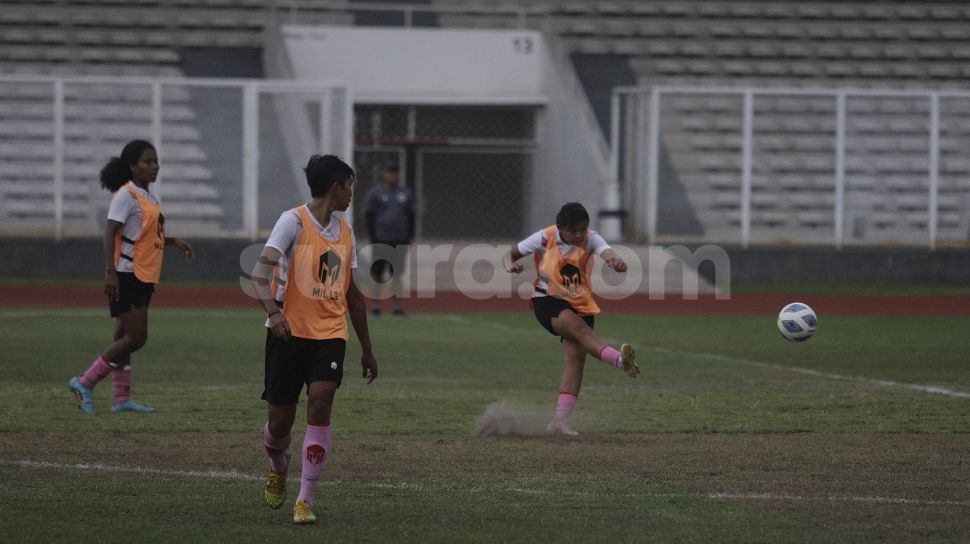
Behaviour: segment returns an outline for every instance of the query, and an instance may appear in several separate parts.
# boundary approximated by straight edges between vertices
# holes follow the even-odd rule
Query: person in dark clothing
[[[383,165],[382,172],[383,183],[372,188],[367,194],[364,201],[365,221],[371,244],[381,244],[394,249],[389,253],[385,252],[371,265],[371,274],[378,286],[377,297],[373,300],[372,313],[376,316],[380,315],[380,286],[388,281],[390,275],[393,314],[399,316],[405,315],[400,303],[401,285],[401,277],[404,272],[410,243],[414,235],[415,217],[414,198],[411,190],[400,185],[399,164],[395,161],[388,161]]]

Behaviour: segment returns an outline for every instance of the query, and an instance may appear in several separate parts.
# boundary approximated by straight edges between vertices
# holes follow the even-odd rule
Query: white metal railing
[[[125,140],[150,137],[165,164],[180,167],[178,159],[166,161],[167,132],[177,122],[166,120],[174,101],[165,95],[176,90],[195,89],[226,93],[227,99],[217,112],[207,112],[219,120],[241,124],[238,144],[219,142],[223,161],[235,165],[232,172],[213,182],[222,189],[218,202],[227,204],[233,216],[222,225],[216,220],[195,235],[256,238],[267,226],[260,224],[261,185],[280,182],[276,179],[260,179],[260,154],[283,147],[279,142],[266,140],[259,127],[261,98],[296,97],[302,104],[319,106],[318,133],[299,135],[311,141],[307,147],[321,153],[335,153],[349,159],[353,154],[353,106],[350,88],[340,84],[275,80],[77,76],[73,77],[0,75],[1,105],[18,89],[29,85],[42,90],[26,100],[43,110],[49,106],[50,116],[20,115],[15,108],[25,100],[9,98],[9,104],[0,120],[53,128],[48,137],[43,130],[13,138],[14,142],[0,156],[0,162],[12,167],[15,161],[27,161],[22,168],[0,168],[0,185],[6,190],[30,196],[25,202],[52,202],[52,213],[48,216],[38,213],[34,224],[7,211],[17,199],[5,197],[0,204],[0,232],[11,234],[70,235],[89,235],[104,218],[96,216],[104,197],[92,188],[99,169],[108,156],[118,156]],[[104,136],[132,122],[124,118],[86,118],[84,112],[105,103],[104,88],[114,89],[123,97],[129,92],[149,99],[130,103],[136,108],[144,107],[147,111],[136,117],[148,120],[145,127],[123,136]],[[80,194],[89,201],[89,210],[81,220],[66,221],[66,199],[78,200]],[[180,198],[176,191],[165,191],[166,183],[180,180],[163,166],[153,191],[164,200]],[[200,136],[193,154],[201,171],[212,170],[205,162],[212,158],[213,143]],[[17,154],[19,149],[44,148],[50,144],[50,157],[27,157]],[[67,149],[86,146],[96,155],[83,159],[68,156]],[[17,179],[13,171],[26,171],[30,182]],[[178,106],[194,111],[191,100],[183,100]],[[193,132],[203,132],[191,121],[183,121]],[[308,158],[287,156],[287,161],[304,163]],[[180,187],[189,187],[199,180],[186,178]],[[295,193],[306,187],[286,185],[286,190]],[[292,130],[282,118],[280,131]],[[238,205],[229,205],[231,199],[238,199]],[[35,173],[50,171],[49,177]],[[50,193],[42,187],[49,182]],[[67,127],[75,128],[68,136]],[[29,191],[42,189],[37,195]]]
[[[301,14],[324,11],[344,12],[348,11],[377,12],[392,12],[402,14],[404,27],[414,27],[415,14],[447,15],[452,14],[482,14],[494,16],[508,16],[514,18],[516,28],[526,28],[528,17],[548,18],[550,10],[545,6],[528,6],[473,4],[458,3],[454,4],[437,3],[427,4],[380,3],[374,2],[351,4],[347,2],[322,2],[315,0],[273,0],[271,8],[272,13],[285,13],[289,23],[301,22]]]
[[[941,100],[970,98],[970,92],[953,90],[905,90],[893,89],[657,86],[650,88],[617,87],[613,92],[612,111],[613,125],[610,138],[614,175],[637,197],[627,205],[629,215],[638,219],[627,230],[628,235],[657,241],[661,177],[664,101],[679,96],[711,96],[734,97],[740,99],[741,131],[741,163],[737,206],[740,211],[740,226],[737,241],[745,248],[752,243],[752,172],[757,163],[753,156],[755,145],[755,100],[762,97],[831,97],[834,102],[833,111],[835,123],[833,167],[831,178],[833,183],[831,243],[840,248],[849,243],[872,243],[861,240],[848,240],[845,232],[847,179],[846,164],[848,100],[902,99],[923,100],[928,106],[927,156],[928,160],[925,245],[934,250],[939,242],[939,224]],[[970,202],[970,172],[956,172],[967,188],[959,189]],[[788,233],[777,237],[789,241],[819,242],[815,240],[800,240],[797,234]],[[706,235],[699,237],[710,241],[726,241],[722,235]],[[964,205],[962,228],[968,224],[969,209]],[[970,236],[964,229],[961,237],[953,241],[966,243]],[[952,137],[970,136],[970,124],[965,131]],[[686,150],[667,148],[667,155],[674,154]],[[621,122],[633,127],[626,131],[619,130]],[[970,103],[966,103],[966,115],[970,117]]]

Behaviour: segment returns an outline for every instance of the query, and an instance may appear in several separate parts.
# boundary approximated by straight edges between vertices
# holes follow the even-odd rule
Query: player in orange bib
[[[517,244],[503,260],[507,272],[521,272],[525,267],[516,261],[529,254],[534,254],[538,274],[530,304],[539,323],[553,335],[560,336],[564,352],[564,370],[561,377],[555,417],[548,427],[549,432],[566,435],[578,435],[571,427],[569,419],[575,406],[582,382],[586,355],[590,354],[603,361],[622,370],[633,379],[639,374],[634,349],[628,344],[623,344],[618,351],[601,340],[593,331],[594,316],[601,312],[593,297],[589,275],[592,268],[592,255],[598,255],[615,271],[626,272],[626,264],[610,247],[600,235],[589,229],[589,214],[580,203],[568,203],[561,208],[556,218],[556,224],[539,231]]]
[[[364,378],[370,384],[377,376],[378,368],[369,337],[365,299],[354,283],[353,271],[357,266],[355,238],[351,226],[334,212],[345,212],[351,202],[354,173],[351,167],[333,155],[313,155],[304,169],[313,199],[308,203],[284,212],[276,224],[252,273],[253,284],[267,317],[263,398],[268,404],[268,418],[263,430],[264,444],[270,466],[268,479],[264,489],[264,499],[272,509],[281,508],[286,496],[286,478],[290,459],[287,453],[299,398],[305,386],[307,393],[307,428],[301,452],[301,488],[292,513],[294,524],[313,524],[317,519],[312,510],[314,491],[331,449],[331,409],[335,394],[342,381],[348,329],[345,314],[349,314],[362,350],[361,364]]]
[[[194,258],[194,250],[189,243],[177,238],[165,237],[165,215],[157,199],[149,192],[149,185],[156,180],[159,169],[157,153],[153,145],[145,140],[133,140],[124,147],[121,156],[111,159],[100,173],[101,186],[113,192],[103,242],[105,265],[105,293],[108,297],[111,316],[117,318],[113,342],[82,375],[71,378],[69,388],[74,394],[80,410],[88,414],[94,413],[93,387],[110,373],[113,381],[113,397],[112,412],[126,411],[140,413],[155,412],[154,408],[130,400],[132,374],[131,355],[146,343],[148,332],[148,307],[156,284],[159,280],[165,245],[175,245],[189,261]]]

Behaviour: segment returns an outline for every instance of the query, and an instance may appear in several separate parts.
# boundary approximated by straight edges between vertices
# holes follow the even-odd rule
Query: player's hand
[[[275,312],[269,318],[269,323],[271,331],[276,337],[284,341],[288,341],[291,336],[291,332],[289,324],[284,315],[280,312]]]
[[[612,269],[618,272],[624,272],[627,270],[627,266],[625,262],[619,257],[614,255],[606,259],[607,265]]]
[[[378,377],[378,364],[372,350],[365,350],[361,357],[362,375],[368,385],[371,383]]]
[[[193,248],[188,242],[181,239],[175,238],[174,244],[178,249],[184,253],[187,262],[191,262],[195,257],[195,253]]]
[[[118,301],[120,297],[119,288],[119,279],[116,270],[106,270],[105,275],[105,283],[104,292],[108,297],[110,301],[114,302]]]
[[[512,257],[508,255],[503,257],[503,261],[502,263],[505,270],[510,273],[521,273],[524,269],[524,265],[520,263],[512,261]]]

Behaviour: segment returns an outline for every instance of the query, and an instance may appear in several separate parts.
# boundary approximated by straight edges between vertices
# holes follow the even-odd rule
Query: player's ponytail
[[[142,153],[147,149],[155,149],[153,145],[149,142],[144,140],[133,140],[126,144],[123,149],[120,157],[113,157],[109,161],[102,169],[100,173],[100,181],[102,187],[112,192],[115,192],[131,179],[131,174],[130,165],[136,164],[141,157]]]
[[[112,157],[109,161],[102,169],[100,173],[100,182],[102,187],[114,193],[124,185],[130,179],[131,173],[129,166],[119,157]]]

